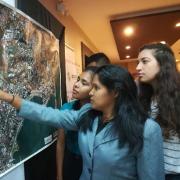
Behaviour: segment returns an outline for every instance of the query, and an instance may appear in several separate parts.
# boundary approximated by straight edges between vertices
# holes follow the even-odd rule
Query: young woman
[[[57,147],[57,180],[78,180],[81,174],[82,170],[82,160],[78,144],[78,132],[76,131],[68,131],[64,132],[64,130],[60,129],[58,134]],[[95,67],[90,67],[90,66],[85,69],[77,79],[73,87],[73,91],[72,95],[73,99],[77,99],[67,103],[66,103],[62,106],[60,110],[71,109],[75,110],[79,110],[83,105],[90,102],[90,98],[89,94],[91,89],[92,89],[92,82],[94,74],[97,68]]]
[[[159,43],[154,43],[143,46],[140,50],[138,58],[139,62],[137,69],[139,77],[140,85],[140,97],[145,109],[150,115],[153,118],[159,123],[161,127],[163,132],[164,142],[163,146],[164,148],[164,158],[166,177],[167,180],[180,180],[180,78],[176,68],[175,58],[173,53],[171,49],[166,45]]]
[[[161,130],[158,124],[154,121],[150,119],[142,112],[141,107],[138,101],[137,89],[133,79],[127,70],[114,65],[107,65],[99,68],[96,73],[93,80],[93,87],[90,93],[92,108],[90,104],[85,104],[79,111],[67,110],[61,111],[39,105],[22,99],[16,96],[15,97],[0,90],[0,99],[9,102],[19,110],[19,115],[34,121],[47,123],[59,127],[79,131],[78,138],[79,145],[83,161],[83,168],[80,180],[158,180],[164,180],[164,169],[162,145],[162,139]]]

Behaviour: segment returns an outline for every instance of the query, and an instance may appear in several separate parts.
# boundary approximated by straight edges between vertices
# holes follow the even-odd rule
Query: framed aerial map
[[[59,42],[53,34],[53,33],[48,30],[23,13],[16,9],[11,7],[3,2],[0,1],[0,76],[0,89],[2,89],[13,94],[17,94],[24,98],[46,106],[57,107],[57,106],[61,100],[60,93],[61,88],[60,83],[60,75]],[[19,117],[15,109],[5,102],[0,102],[0,178],[9,171],[45,148],[53,142],[56,137],[56,129],[47,125],[35,123],[31,121],[27,121]]]

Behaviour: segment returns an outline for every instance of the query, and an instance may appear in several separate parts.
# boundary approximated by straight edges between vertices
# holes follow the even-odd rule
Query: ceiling
[[[73,18],[79,26],[89,38],[99,51],[106,53],[114,63],[119,62],[119,56],[110,23],[110,20],[116,19],[123,16],[127,16],[134,13],[136,14],[140,12],[152,11],[171,7],[180,8],[180,0],[153,0],[149,1],[145,0],[135,0],[137,1],[129,0],[74,0],[64,0],[66,6],[69,11],[69,13]]]
[[[180,38],[180,27],[176,27],[175,25],[179,22],[180,24],[180,10],[178,11],[168,12],[159,14],[147,15],[130,18],[115,20],[111,21],[111,24],[114,36],[120,57],[120,59],[133,58],[137,58],[139,49],[142,45],[153,42],[159,42],[164,41],[171,46],[172,45]],[[134,29],[134,33],[130,36],[125,35],[124,33],[124,29],[130,26]],[[132,47],[128,50],[124,48],[128,45]]]

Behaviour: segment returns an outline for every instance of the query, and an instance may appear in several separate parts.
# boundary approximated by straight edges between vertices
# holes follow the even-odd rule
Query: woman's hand
[[[22,101],[22,99],[18,96],[13,95],[1,90],[0,91],[0,100],[10,103],[11,105],[17,109],[19,109],[21,105]]]

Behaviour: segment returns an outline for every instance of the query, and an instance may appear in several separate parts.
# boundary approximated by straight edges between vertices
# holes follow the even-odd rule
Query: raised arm
[[[65,110],[61,111],[57,109],[54,109],[50,107],[46,107],[42,105],[40,105],[36,103],[24,100],[17,96],[14,97],[6,92],[0,91],[0,99],[10,103],[13,106],[18,110],[19,110],[19,115],[24,118],[27,119],[31,120],[35,122],[40,122],[44,123],[57,127],[64,128],[70,130],[78,130],[78,123],[84,113],[91,109],[91,108],[90,104],[87,104],[82,107],[79,111],[69,110]]]
[[[22,100],[19,96],[15,96],[11,94],[5,92],[1,90],[0,91],[0,100],[5,101],[9,103],[18,110],[20,108],[22,101]]]
[[[144,143],[142,151],[139,154],[137,160],[138,179],[141,180],[163,180],[165,179],[164,168],[163,149],[162,133],[161,132],[160,126],[152,120],[147,120],[145,124],[144,135]]]

